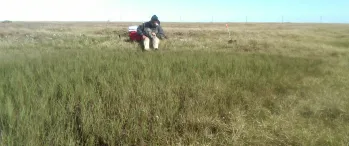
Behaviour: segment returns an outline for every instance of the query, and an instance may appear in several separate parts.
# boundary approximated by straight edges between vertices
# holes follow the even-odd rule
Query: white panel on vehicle
[[[139,26],[129,26],[128,30],[131,31],[137,31],[137,27]]]

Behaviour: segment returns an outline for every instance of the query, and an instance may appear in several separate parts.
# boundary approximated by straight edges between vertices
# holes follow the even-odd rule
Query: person
[[[166,38],[166,37],[162,28],[160,25],[160,22],[157,16],[155,15],[154,14],[151,18],[151,20],[142,24],[138,26],[137,31],[138,35],[142,36],[143,44],[144,46],[144,50],[149,51],[150,49],[150,42],[151,40],[154,49],[156,50],[160,49],[159,48],[160,39]]]

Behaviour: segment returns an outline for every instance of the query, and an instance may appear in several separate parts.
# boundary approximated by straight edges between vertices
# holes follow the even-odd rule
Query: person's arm
[[[139,35],[143,36],[144,34],[143,29],[144,31],[144,23],[140,25],[139,25],[137,29],[137,31],[138,35]]]
[[[160,39],[167,38],[161,26],[159,25],[157,29],[158,29],[158,34],[156,35],[160,36]]]
[[[150,24],[144,23],[138,27],[137,32],[138,34],[143,36],[143,40],[144,38],[145,37],[152,38],[152,36],[150,36],[151,34],[150,35],[148,31],[147,33],[147,29],[149,29],[148,26]]]

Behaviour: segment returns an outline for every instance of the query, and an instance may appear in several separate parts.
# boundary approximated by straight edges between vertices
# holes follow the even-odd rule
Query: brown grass
[[[235,42],[228,44],[229,36],[224,23],[161,23],[170,39],[161,41],[159,52],[142,52],[138,43],[127,41],[127,26],[140,24],[136,22],[115,23],[91,22],[16,22],[9,24],[0,24],[0,145],[7,145],[317,145],[348,145],[349,133],[349,95],[349,43],[349,26],[341,24],[258,24],[228,23]]]

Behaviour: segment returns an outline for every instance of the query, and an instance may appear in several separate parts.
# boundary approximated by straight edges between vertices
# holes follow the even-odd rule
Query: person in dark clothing
[[[157,16],[155,15],[154,14],[151,18],[151,20],[142,24],[138,26],[137,31],[138,34],[142,36],[143,40],[144,49],[148,51],[149,49],[149,45],[151,39],[153,46],[153,47],[156,51],[157,50],[160,42],[160,39],[166,38],[166,37],[162,28],[160,25],[160,22]]]

